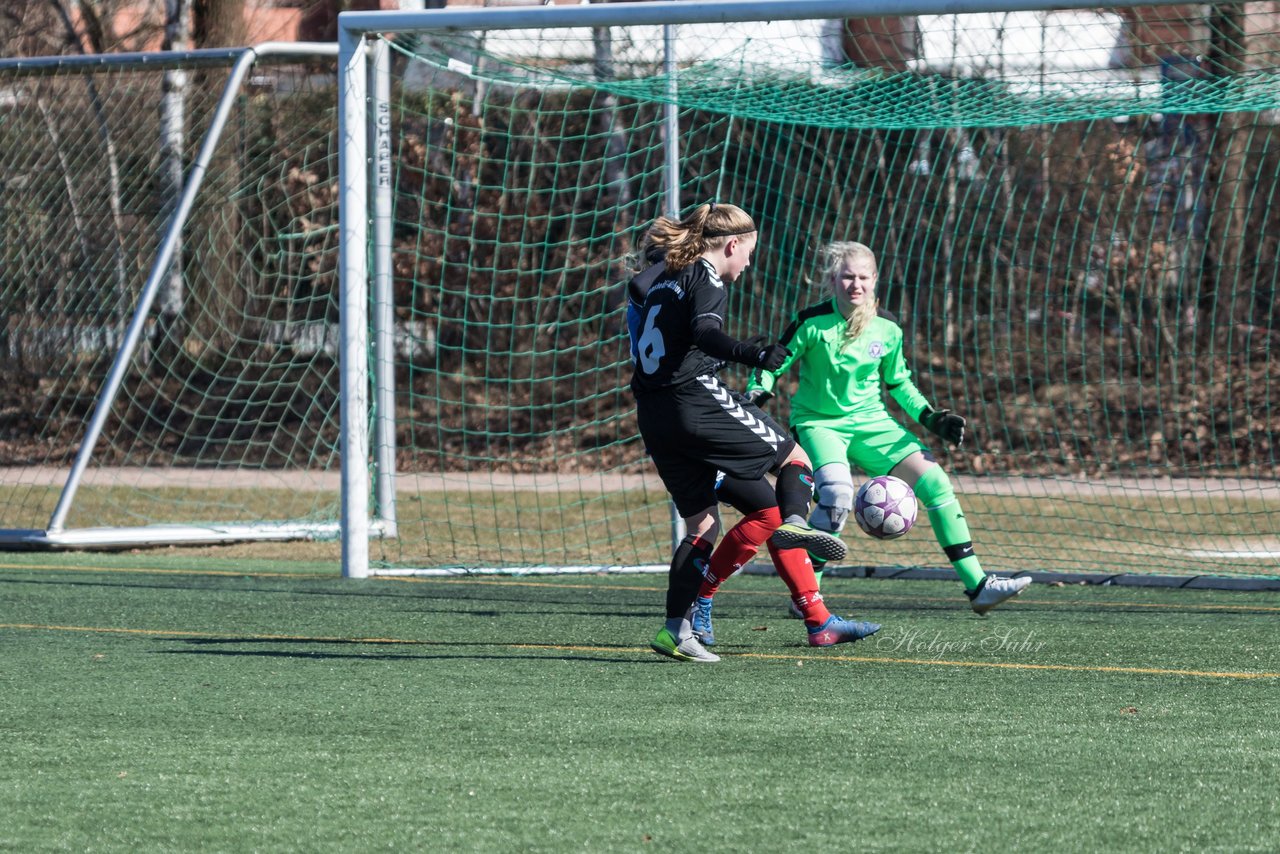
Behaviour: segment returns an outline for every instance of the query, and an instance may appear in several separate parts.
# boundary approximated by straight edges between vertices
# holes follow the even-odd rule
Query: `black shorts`
[[[795,440],[771,418],[737,392],[723,385],[715,376],[701,376],[689,383],[637,396],[638,425],[647,449],[682,518],[718,504],[715,489],[716,472],[721,471],[744,480],[756,480],[779,465],[795,447]]]

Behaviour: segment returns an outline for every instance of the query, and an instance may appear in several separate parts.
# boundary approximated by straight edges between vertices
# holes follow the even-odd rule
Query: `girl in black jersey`
[[[635,367],[632,381],[641,436],[688,532],[673,554],[666,600],[666,622],[650,646],[658,653],[683,661],[714,662],[720,659],[705,649],[692,630],[691,615],[703,580],[717,585],[748,561],[765,541],[798,609],[804,614],[811,646],[824,646],[854,641],[875,632],[879,625],[844,620],[830,614],[821,600],[808,551],[839,561],[846,553],[839,539],[809,527],[805,519],[812,492],[812,470],[807,455],[779,425],[734,390],[722,385],[715,373],[729,361],[773,371],[790,355],[782,345],[736,340],[724,332],[728,285],[749,266],[758,235],[754,220],[739,207],[712,203],[699,206],[681,220],[659,217],[647,233],[643,257],[662,260],[637,275],[629,285],[628,321]],[[720,529],[716,490],[717,474],[724,473],[744,517],[712,552]],[[777,474],[775,490],[762,480],[767,471]]]

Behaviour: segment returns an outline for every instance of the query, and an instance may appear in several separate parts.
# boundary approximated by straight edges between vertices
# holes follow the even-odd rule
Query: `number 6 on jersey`
[[[654,305],[646,317],[643,330],[637,342],[637,353],[641,369],[647,374],[651,374],[657,370],[661,358],[666,353],[664,340],[661,331],[655,327],[655,320],[662,307],[661,305]]]

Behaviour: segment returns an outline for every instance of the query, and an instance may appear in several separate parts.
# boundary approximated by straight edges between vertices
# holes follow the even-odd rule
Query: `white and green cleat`
[[[966,591],[966,595],[970,600],[973,611],[980,615],[984,615],[1002,603],[1022,592],[1033,580],[1029,577],[1007,578],[988,574],[975,591]]]
[[[802,548],[823,561],[841,561],[847,556],[847,549],[844,543],[838,538],[826,532],[814,528],[802,521],[787,521],[774,531],[770,538],[772,543],[781,549]]]
[[[695,635],[678,642],[669,630],[664,626],[657,634],[651,644],[651,648],[657,653],[677,660],[704,663],[712,663],[720,661],[720,657],[706,650]]]

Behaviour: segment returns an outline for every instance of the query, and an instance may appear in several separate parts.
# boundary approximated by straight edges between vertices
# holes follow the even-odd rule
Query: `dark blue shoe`
[[[882,626],[874,623],[848,620],[833,615],[821,626],[808,629],[809,646],[825,647],[843,643],[851,643],[866,638],[878,631]]]
[[[693,604],[690,618],[694,634],[704,646],[709,647],[715,645],[715,641],[711,617],[713,601],[711,597],[698,597]]]

